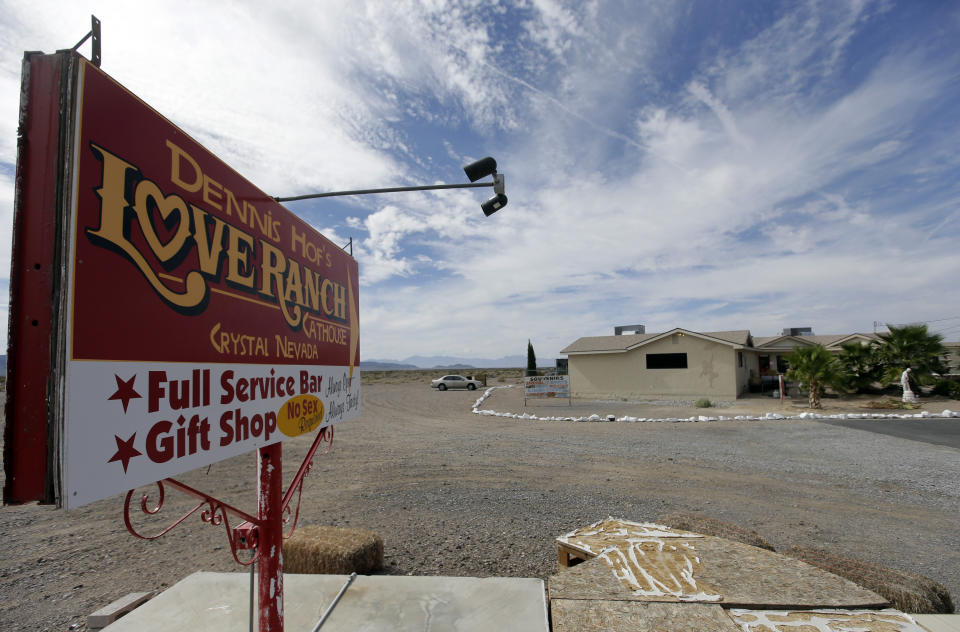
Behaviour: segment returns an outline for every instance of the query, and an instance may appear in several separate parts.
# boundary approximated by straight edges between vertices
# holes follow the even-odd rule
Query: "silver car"
[[[431,386],[442,391],[455,388],[464,388],[468,390],[474,390],[483,384],[479,381],[458,375],[448,375],[431,381]]]

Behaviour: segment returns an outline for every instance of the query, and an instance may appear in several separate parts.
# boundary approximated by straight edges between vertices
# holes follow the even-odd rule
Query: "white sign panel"
[[[252,450],[335,423],[358,414],[360,407],[360,374],[355,368],[352,381],[345,367],[281,365],[163,364],[144,363],[74,362],[69,365],[67,387],[68,415],[64,460],[65,474],[64,505],[70,508]],[[81,431],[95,421],[97,432]]]
[[[532,376],[524,378],[524,398],[529,399],[570,398],[570,393],[569,376],[565,375],[554,375],[552,376]]]

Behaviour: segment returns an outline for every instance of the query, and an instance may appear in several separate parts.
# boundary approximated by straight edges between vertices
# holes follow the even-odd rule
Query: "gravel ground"
[[[480,392],[436,392],[421,384],[364,384],[362,416],[339,425],[331,453],[317,457],[304,489],[300,524],[324,524],[372,529],[384,537],[387,574],[547,577],[556,571],[555,537],[609,515],[634,520],[651,520],[668,511],[696,512],[756,530],[779,550],[795,545],[821,548],[898,569],[924,574],[944,584],[956,599],[960,594],[960,450],[807,420],[682,423],[592,423],[527,421],[471,414]],[[128,592],[163,589],[197,570],[236,571],[223,531],[192,518],[155,542],[138,541],[125,531],[120,496],[68,512],[35,505],[0,509],[0,533],[6,546],[0,564],[0,630],[84,630],[86,615]],[[719,411],[632,402],[578,402],[572,408],[550,402],[524,408],[520,388],[496,390],[482,405],[493,410],[564,415],[610,414],[655,417],[801,411],[791,403],[786,411],[772,400],[739,401]],[[184,481],[251,512],[255,506],[255,460],[251,453],[179,477]],[[285,473],[288,481],[309,446],[308,438],[285,442]],[[172,521],[187,504],[171,492],[162,514]],[[825,400],[826,412],[851,411],[863,402]],[[937,412],[958,402],[932,402],[925,407]]]

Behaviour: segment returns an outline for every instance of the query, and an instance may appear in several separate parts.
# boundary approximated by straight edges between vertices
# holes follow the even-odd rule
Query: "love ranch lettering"
[[[232,192],[205,176],[196,175],[196,182],[186,182],[180,164],[190,156],[170,141],[172,180],[188,193],[199,191],[208,209],[188,201],[179,194],[165,192],[136,166],[94,142],[89,147],[101,166],[101,185],[94,190],[99,200],[99,225],[85,229],[92,244],[123,254],[137,269],[153,290],[171,307],[185,314],[197,314],[206,308],[212,284],[223,294],[278,305],[288,328],[298,330],[318,316],[336,323],[347,323],[349,288],[288,255],[280,246],[282,224],[267,211],[262,212],[248,201],[239,201]],[[329,265],[330,258],[291,223],[289,253],[297,253],[314,265]]]

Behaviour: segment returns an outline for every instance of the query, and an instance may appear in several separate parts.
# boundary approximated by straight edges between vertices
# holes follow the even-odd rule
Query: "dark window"
[[[646,359],[646,369],[687,369],[687,353],[662,353],[660,354],[647,354]]]
[[[789,370],[789,364],[783,356],[777,356],[777,372],[784,374]]]
[[[759,368],[761,372],[769,371],[770,366],[770,357],[766,355],[760,355],[759,358]]]
[[[740,368],[744,367],[743,366],[743,355],[742,351],[738,351],[738,363]]]

